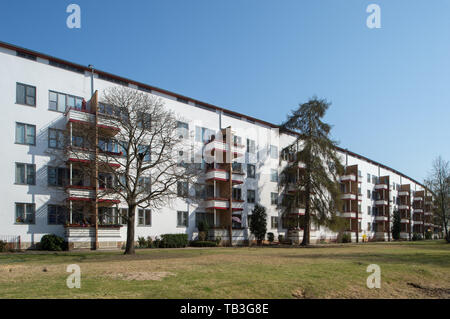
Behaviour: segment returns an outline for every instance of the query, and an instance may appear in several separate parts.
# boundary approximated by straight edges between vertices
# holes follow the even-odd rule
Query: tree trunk
[[[305,214],[304,231],[301,246],[306,246],[310,244],[310,194],[310,189],[309,184],[308,182],[305,189],[306,193]]]
[[[135,233],[135,214],[136,206],[134,205],[129,205],[128,210],[127,231],[127,240],[126,244],[125,255],[134,255],[135,253],[135,245],[134,241]]]

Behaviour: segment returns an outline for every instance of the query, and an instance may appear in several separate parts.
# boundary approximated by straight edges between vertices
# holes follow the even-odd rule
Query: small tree
[[[397,209],[393,214],[393,219],[392,232],[392,236],[394,240],[399,240],[400,238],[401,226],[400,213]]]
[[[262,245],[261,244],[265,237],[267,230],[267,218],[266,209],[258,204],[256,204],[252,212],[252,216],[250,220],[250,224],[249,227],[251,232],[255,237],[257,240],[258,245]]]

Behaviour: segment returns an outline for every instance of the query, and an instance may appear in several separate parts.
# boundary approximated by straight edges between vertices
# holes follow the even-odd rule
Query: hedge
[[[191,241],[190,244],[190,246],[195,247],[215,247],[217,246],[217,242],[213,241]]]
[[[188,235],[186,234],[165,234],[161,235],[161,241],[159,247],[162,248],[183,248],[187,246],[188,244]]]
[[[53,234],[49,234],[43,236],[40,242],[40,250],[56,251],[67,250],[67,244],[63,238]]]

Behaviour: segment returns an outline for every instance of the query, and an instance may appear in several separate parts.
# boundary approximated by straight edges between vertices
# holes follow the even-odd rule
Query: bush
[[[274,240],[274,234],[272,232],[268,232],[270,233],[267,233],[268,240],[271,244]]]
[[[414,233],[412,237],[412,240],[415,241],[423,240],[423,238],[421,234],[415,233]]]
[[[284,236],[280,234],[279,236],[278,234],[278,240],[280,243],[284,240]]]
[[[339,235],[338,234],[337,242],[340,243],[351,243],[351,234],[347,233],[343,233]]]
[[[257,203],[252,211],[249,227],[250,232],[254,235],[257,241],[258,245],[260,245],[264,239],[266,234],[267,228],[267,218],[266,209],[258,204]]]
[[[156,237],[154,241],[153,239],[152,246],[152,248],[160,248],[161,246],[161,239],[157,238]]]
[[[425,233],[425,239],[427,240],[431,240],[432,238],[432,232],[429,231]]]
[[[138,248],[146,248],[148,247],[147,242],[147,240],[143,237],[138,237]]]
[[[195,247],[215,247],[217,246],[217,242],[213,241],[191,241],[190,244],[190,246]]]
[[[161,235],[161,242],[160,247],[165,248],[183,248],[187,246],[188,244],[188,235],[186,234],[165,234]]]
[[[40,242],[40,249],[42,250],[55,251],[59,251],[66,250],[67,248],[67,244],[63,238],[53,234],[49,234],[43,236]]]
[[[208,222],[200,220],[198,224],[198,230],[199,232],[198,237],[200,241],[206,241],[206,240],[208,236],[209,227]]]
[[[5,241],[1,241],[0,239],[0,252],[6,252],[8,250],[7,247],[7,243]]]

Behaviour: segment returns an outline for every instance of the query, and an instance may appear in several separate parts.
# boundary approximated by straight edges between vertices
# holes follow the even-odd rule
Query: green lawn
[[[15,253],[9,254],[0,254],[0,298],[450,298],[450,245],[440,241],[424,241],[418,242],[350,244],[338,245],[320,245],[309,248],[238,248],[158,249],[138,250],[136,256],[125,256],[120,252]],[[69,289],[66,285],[66,267],[70,264],[78,264],[81,268],[81,289]],[[367,274],[366,269],[369,264],[378,264],[381,268],[381,289],[367,289],[366,284]]]

